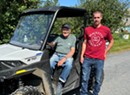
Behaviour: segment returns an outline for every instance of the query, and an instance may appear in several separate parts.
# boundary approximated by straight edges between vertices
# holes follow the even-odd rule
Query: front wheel
[[[16,90],[16,91],[9,95],[44,95],[40,93],[36,87],[30,86],[23,86],[25,87],[21,87]]]

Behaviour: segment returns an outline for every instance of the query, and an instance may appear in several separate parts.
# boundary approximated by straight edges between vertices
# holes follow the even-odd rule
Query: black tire
[[[16,90],[16,91],[11,94],[12,95],[44,95],[40,93],[36,87],[30,86],[23,86],[25,87],[21,87]]]

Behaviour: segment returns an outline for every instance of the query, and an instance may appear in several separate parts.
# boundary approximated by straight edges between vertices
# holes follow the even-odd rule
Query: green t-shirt
[[[56,52],[65,54],[69,53],[72,47],[74,47],[75,49],[76,37],[72,34],[71,34],[66,38],[64,38],[63,35],[61,35],[54,40],[54,42],[56,45]]]

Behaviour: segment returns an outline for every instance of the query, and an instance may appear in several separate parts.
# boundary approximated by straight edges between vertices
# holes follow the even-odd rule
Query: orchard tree
[[[8,42],[14,31],[19,18],[18,18],[21,12],[22,13],[24,10],[32,8],[37,8],[39,3],[40,3],[40,0],[11,0],[7,2],[6,0],[1,0],[0,5],[0,43],[4,43]]]
[[[80,19],[82,18],[77,18],[79,19],[75,18],[57,18],[55,24],[54,22],[54,26],[52,30],[54,32],[52,33],[61,34],[61,28],[62,24],[67,23],[69,23],[71,25],[72,31],[73,33],[77,35],[78,34],[80,33],[80,29],[82,25],[81,24],[82,22],[81,21],[84,21]],[[60,6],[60,3],[59,5],[58,0],[42,0],[42,5],[43,7],[52,6]],[[76,5],[72,7],[78,7]],[[80,21],[80,25],[79,22],[79,20]]]
[[[42,2],[43,7],[52,6],[58,6],[59,4],[58,5],[58,0],[41,0]]]
[[[103,12],[103,18],[102,23],[105,25],[109,26],[112,30],[113,31],[120,27],[122,27],[124,24],[123,20],[126,16],[124,15],[129,14],[128,12],[129,4],[130,4],[128,0],[123,1],[117,0],[84,0],[84,3],[83,0],[80,0],[80,6],[86,9],[89,17],[88,22],[90,24],[92,24],[92,12],[96,10],[99,10]]]

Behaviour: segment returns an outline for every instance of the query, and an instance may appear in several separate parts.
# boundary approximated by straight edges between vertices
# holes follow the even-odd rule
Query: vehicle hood
[[[12,61],[17,60],[18,60],[28,64],[31,63],[35,62],[40,61],[41,57],[43,53],[42,51],[32,50],[25,48],[19,47],[9,44],[2,44],[4,45],[0,45],[0,60],[10,60],[8,61],[14,60]]]

